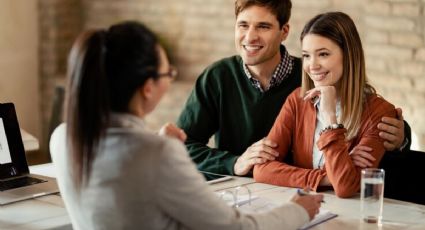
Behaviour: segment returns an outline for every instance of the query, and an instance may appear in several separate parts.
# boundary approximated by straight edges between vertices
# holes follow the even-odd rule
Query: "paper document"
[[[333,218],[337,217],[337,214],[335,214],[329,211],[330,210],[323,209],[321,208],[319,212],[312,221],[299,228],[299,230],[306,230],[311,228],[317,225]]]
[[[268,211],[279,206],[279,205],[276,204],[265,198],[260,197],[256,197],[253,201],[252,199],[250,205],[246,202],[239,207],[238,209],[242,211],[242,212],[251,213],[259,213]],[[312,221],[311,221],[300,228],[299,230],[306,230],[311,228],[312,227],[331,219],[337,217],[337,216],[338,215],[333,213],[328,210],[321,208],[319,212]]]
[[[260,197],[253,195],[250,200],[248,195],[238,195],[238,198],[234,197],[232,192],[222,193],[216,193],[230,206],[234,206],[235,202],[235,198],[239,210],[246,213],[259,213],[266,212],[270,210],[279,206],[279,205],[264,197]],[[329,220],[338,216],[330,211],[322,208],[320,210],[313,220],[299,228],[299,230],[306,230],[311,228],[319,224]]]

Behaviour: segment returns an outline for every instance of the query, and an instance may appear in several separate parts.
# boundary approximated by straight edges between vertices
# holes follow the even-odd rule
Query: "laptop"
[[[17,118],[15,108],[13,103],[0,103],[0,205],[3,205],[19,201],[33,198],[55,193],[59,192],[59,190],[55,179],[39,175],[30,174],[27,162],[23,143]]]

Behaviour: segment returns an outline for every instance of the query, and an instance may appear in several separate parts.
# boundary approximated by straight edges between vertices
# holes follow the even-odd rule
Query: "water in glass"
[[[362,178],[361,185],[361,211],[363,220],[368,223],[380,223],[382,219],[383,207],[384,178]]]

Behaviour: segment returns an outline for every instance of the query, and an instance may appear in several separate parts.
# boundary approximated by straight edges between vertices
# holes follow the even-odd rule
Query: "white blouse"
[[[143,121],[137,117],[126,114],[114,114],[105,138],[101,141],[99,150],[96,154],[87,186],[82,188],[81,192],[77,192],[72,182],[70,158],[66,146],[66,127],[63,123],[54,132],[51,139],[50,146],[54,163],[57,170],[59,188],[72,222],[73,228],[77,230],[100,229],[104,230],[111,229],[200,229],[206,230],[255,229],[296,229],[309,221],[307,212],[298,204],[291,202],[265,213],[248,215],[241,213],[236,209],[230,207],[220,200],[218,196],[211,191],[189,157],[183,144],[176,140],[158,136],[145,129]]]

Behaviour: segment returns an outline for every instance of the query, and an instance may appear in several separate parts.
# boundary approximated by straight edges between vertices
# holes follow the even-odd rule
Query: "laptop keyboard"
[[[0,181],[0,191],[3,191],[21,187],[27,186],[40,183],[46,182],[46,180],[30,177],[19,177],[21,178],[11,179],[13,180]]]

